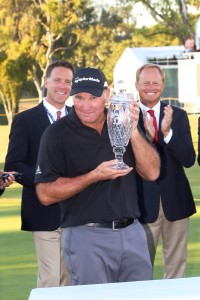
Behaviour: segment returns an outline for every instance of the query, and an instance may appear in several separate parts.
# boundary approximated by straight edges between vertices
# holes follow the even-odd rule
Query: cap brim
[[[72,96],[78,93],[84,92],[89,93],[97,97],[100,97],[102,94],[104,90],[105,89],[94,88],[96,87],[83,87],[85,86],[82,87],[72,88],[70,94]]]

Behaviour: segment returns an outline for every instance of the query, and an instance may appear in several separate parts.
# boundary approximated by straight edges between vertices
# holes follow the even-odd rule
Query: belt
[[[114,230],[122,229],[125,228],[130,225],[133,224],[135,219],[133,218],[125,218],[121,219],[117,219],[111,222],[107,223],[89,223],[82,225],[84,226],[93,227],[110,228]]]

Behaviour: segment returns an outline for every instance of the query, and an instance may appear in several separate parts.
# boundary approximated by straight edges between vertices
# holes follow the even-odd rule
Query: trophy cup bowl
[[[111,97],[109,101],[109,105],[107,115],[107,122],[108,132],[111,144],[117,163],[111,166],[112,169],[125,169],[130,168],[123,162],[123,156],[126,150],[126,146],[128,145],[130,139],[132,128],[132,121],[130,107],[131,100],[122,93],[120,93]]]

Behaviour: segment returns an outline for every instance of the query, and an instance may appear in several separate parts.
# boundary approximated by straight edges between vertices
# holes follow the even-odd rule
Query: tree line
[[[112,84],[113,68],[126,47],[138,47],[159,46],[178,45],[183,44],[188,37],[193,35],[196,21],[199,15],[190,12],[189,8],[193,7],[198,11],[200,5],[198,0],[189,1],[175,0],[145,0],[141,1],[133,0],[117,0],[111,5],[108,1],[82,0],[0,0],[0,99],[5,111],[9,124],[11,124],[13,115],[18,112],[18,104],[23,92],[28,94],[33,93],[41,100],[45,93],[44,82],[45,69],[52,60],[61,59],[69,60],[77,68],[81,66],[99,67],[104,71],[110,84]],[[142,28],[137,28],[137,18],[133,15],[135,4],[141,2],[157,23],[150,27],[145,26],[145,19]]]

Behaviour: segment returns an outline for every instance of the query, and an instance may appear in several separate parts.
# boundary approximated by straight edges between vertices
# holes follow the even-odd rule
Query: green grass
[[[15,182],[9,189],[7,189],[0,199],[0,266],[0,299],[17,300],[27,300],[32,289],[36,287],[37,273],[37,263],[33,241],[31,232],[25,232],[20,230],[21,225],[20,212],[21,186]],[[0,169],[3,169],[8,142],[8,137],[10,128],[7,126],[0,126]]]
[[[0,252],[0,299],[19,300],[28,299],[31,289],[36,287],[37,268],[37,264],[32,236],[32,232],[24,232],[20,230],[20,202],[21,188],[18,184],[14,184],[13,186],[7,189],[0,201],[0,239],[1,243]]]
[[[200,249],[200,230],[199,226],[200,218],[200,205],[199,201],[196,201],[197,207],[197,214],[193,215],[190,219],[189,235],[188,244],[188,256],[187,263],[186,272],[185,276],[188,277],[200,276],[200,257],[199,253]],[[161,250],[161,243],[159,243],[156,256],[154,271],[154,279],[159,279],[163,278],[163,264]]]
[[[0,299],[17,300],[27,300],[31,290],[36,287],[37,269],[37,263],[33,241],[31,232],[24,232],[20,230],[20,209],[21,187],[17,184],[13,184],[4,194],[0,199],[0,239],[1,243],[0,252]],[[190,218],[190,224],[188,248],[188,260],[186,272],[186,277],[200,276],[200,207],[200,189],[199,185],[200,175],[200,167],[196,164],[191,168],[186,170],[192,189],[197,207],[198,213]],[[3,168],[3,164],[7,148],[9,130],[8,126],[0,126],[0,168]],[[161,245],[159,244],[155,263],[154,274],[154,278],[158,279],[162,278],[162,264]],[[190,120],[192,131],[193,140],[196,150],[197,148],[197,116],[190,115]]]

